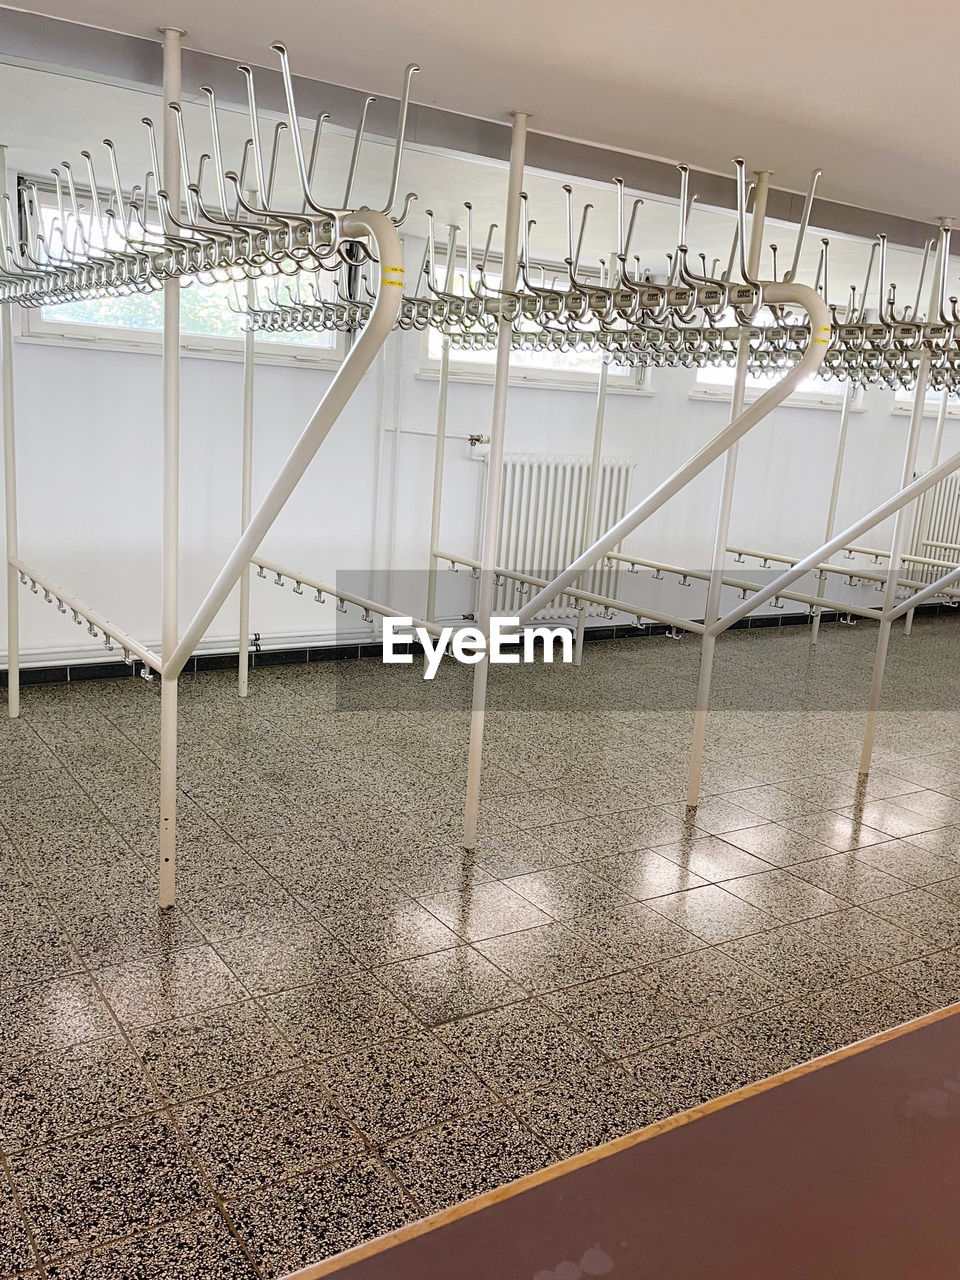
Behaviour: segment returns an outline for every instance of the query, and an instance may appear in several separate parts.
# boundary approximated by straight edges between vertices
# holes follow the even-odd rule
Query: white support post
[[[241,515],[241,534],[246,528],[250,519],[252,507],[252,479],[254,412],[255,330],[250,326],[244,334],[242,432]],[[238,696],[244,698],[248,695],[249,672],[250,610],[250,564],[243,569],[240,579]],[[256,297],[254,280],[247,283],[247,306],[254,305]]]
[[[901,506],[894,518],[894,527],[876,651],[868,702],[867,717],[862,746],[859,769],[861,781],[869,775],[875,741],[878,715],[892,624],[891,612],[896,606],[902,553],[909,520],[909,509]],[[902,474],[901,490],[910,484],[916,468],[926,392],[931,362],[930,352],[925,348],[918,363],[916,386]]]
[[[601,356],[601,365],[598,382],[593,448],[590,467],[587,497],[579,549],[582,553],[596,534],[597,508],[599,493],[599,482],[602,463],[602,446],[609,371],[609,362]],[[583,601],[578,605],[573,664],[579,667],[582,663],[582,658],[587,608]]]
[[[444,334],[441,340],[441,350],[433,483],[433,493],[428,564],[428,576],[425,618],[428,622],[435,620],[436,606],[436,583],[437,563],[435,553],[439,543],[445,445],[450,352],[450,337]]]
[[[8,677],[7,708],[10,719],[19,717],[20,690],[19,669],[19,576],[12,563],[19,558],[13,382],[12,302],[0,306],[0,408],[2,416],[5,508],[5,533]],[[6,146],[0,146],[0,195],[7,196]]]
[[[688,775],[687,806],[694,809],[699,802],[716,637],[710,628],[717,620],[721,603],[722,583],[737,469],[739,442],[735,440],[724,456],[723,473],[705,614],[693,735]],[[752,280],[758,277],[770,176],[770,171],[757,172],[747,269]],[[730,421],[734,421],[743,413],[750,352],[749,337],[744,332],[739,339]]]
[[[162,357],[163,405],[162,494],[162,657],[165,665],[177,647],[179,628],[179,486],[180,348],[180,283],[175,278],[163,284],[163,334]],[[179,671],[161,677],[160,819],[159,906],[164,910],[174,906],[177,821],[177,711]],[[170,104],[181,100],[181,39],[184,32],[174,28],[163,28],[163,183],[176,216],[180,216],[181,200],[178,137]]]
[[[478,627],[488,635],[493,603],[502,479],[506,409],[513,327],[513,320],[501,312],[499,319],[492,418],[479,587]],[[463,844],[467,851],[476,850],[486,697],[490,657],[485,649],[483,658],[474,667]],[[513,115],[501,289],[504,299],[516,287],[521,207],[520,197],[523,178],[527,121],[529,113],[516,110]]]
[[[910,508],[901,506],[895,515],[889,562],[871,684],[868,700],[867,715],[859,767],[861,789],[869,773],[874,749],[879,708],[892,625],[892,612],[896,607],[902,556],[910,518]],[[931,351],[925,347],[918,363],[916,384],[903,467],[901,488],[906,488],[912,481],[916,470],[927,389],[932,361]],[[941,300],[942,275],[947,265],[944,261],[946,222],[942,222],[933,276],[928,316],[934,318]]]
[[[853,391],[852,384],[848,379],[844,385],[834,474],[826,524],[824,541],[828,543],[834,534],[848,433],[850,409]],[[813,610],[811,645],[816,645],[818,641],[822,610],[818,607]],[[825,575],[821,574],[817,584],[816,596],[823,597],[826,589]]]
[[[444,332],[441,339],[441,345],[434,466],[426,609],[424,617],[429,622],[435,621],[436,605],[436,582],[437,568],[436,551],[439,546],[447,415],[451,342],[450,336]],[[455,271],[456,235],[458,228],[451,226],[448,237],[444,290],[451,292]],[[431,283],[434,278],[435,264],[431,263]]]
[[[938,413],[930,469],[936,467],[940,461],[949,397],[949,390],[945,388],[942,393]],[[926,495],[917,503],[916,516],[919,522],[918,550],[922,548],[929,526],[929,516],[932,494]],[[911,635],[915,609],[911,607],[906,613],[904,631],[905,635]]]

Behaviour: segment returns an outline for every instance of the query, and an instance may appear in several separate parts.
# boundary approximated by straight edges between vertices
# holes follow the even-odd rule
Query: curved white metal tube
[[[399,315],[403,283],[402,251],[397,230],[389,218],[375,211],[365,210],[343,218],[344,233],[351,238],[369,234],[375,243],[379,260],[377,296],[370,319],[335,376],[277,476],[169,658],[165,659],[163,673],[166,680],[177,676],[253,556],[386,339]]]
[[[813,289],[803,285],[764,284],[765,300],[777,303],[793,303],[804,308],[810,317],[812,339],[798,364],[791,368],[776,385],[761,396],[697,453],[608,531],[525,605],[519,615],[521,624],[536,616],[540,611],[659,509],[790,395],[801,381],[818,370],[826,350],[831,329],[830,312],[823,300]]]

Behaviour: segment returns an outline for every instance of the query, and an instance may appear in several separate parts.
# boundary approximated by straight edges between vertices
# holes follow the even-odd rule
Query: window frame
[[[843,396],[842,383],[836,391],[827,390],[826,383],[823,392],[811,391],[794,391],[781,402],[782,407],[839,411]],[[715,372],[717,366],[707,365],[696,369],[693,387],[689,393],[689,399],[730,404],[733,396],[732,384],[716,381],[711,383],[708,378],[700,376]],[[769,388],[752,386],[747,384],[744,401],[747,406],[759,399]],[[863,398],[863,387],[856,387],[851,402],[851,411],[861,411]]]
[[[43,318],[44,307],[16,307],[20,318],[18,340],[22,342],[143,354],[159,354],[162,349],[162,330]],[[271,341],[268,335],[258,333],[255,344],[255,363],[263,364],[309,367],[331,371],[338,369],[346,354],[345,334],[336,330],[331,347],[315,348],[305,345]],[[243,362],[244,338],[190,333],[181,329],[180,352],[183,357]],[[24,174],[20,176],[37,186],[43,205],[54,208],[55,190],[46,179],[36,179]],[[101,200],[110,201],[109,193],[101,192]],[[89,192],[78,188],[78,193],[83,199]]]
[[[512,387],[536,387],[541,389],[572,390],[596,393],[598,385],[598,371],[591,372],[528,368],[512,364],[508,384]],[[495,378],[495,351],[491,349],[489,363],[472,360],[457,360],[457,348],[451,347],[449,367],[449,379],[460,383],[493,386]],[[651,367],[627,367],[624,373],[608,375],[607,394],[652,396],[657,393],[651,385]],[[440,359],[431,355],[429,349],[432,326],[428,326],[421,334],[419,364],[415,377],[427,380],[438,380],[440,375]],[[619,368],[614,362],[611,371]]]

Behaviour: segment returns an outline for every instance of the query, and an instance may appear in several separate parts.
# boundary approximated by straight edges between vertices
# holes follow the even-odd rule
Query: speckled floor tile
[[[955,879],[957,863],[952,859],[927,850],[905,840],[890,840],[881,845],[859,850],[857,854],[858,860],[907,884],[916,887],[924,887],[938,881]]]
[[[86,915],[72,914],[65,919],[65,925],[77,951],[94,967],[103,967],[203,943],[203,938],[187,915],[179,909],[161,912],[153,908],[145,912],[141,906],[121,906]]]
[[[911,1020],[927,1011],[927,1003],[915,992],[900,985],[885,974],[872,974],[828,991],[819,993],[810,999],[809,1004],[835,1021],[849,1042],[865,1038],[883,1030]]]
[[[731,797],[709,797],[702,799],[695,810],[687,813],[687,819],[690,825],[701,831],[717,836],[756,825],[756,812],[735,803],[736,793]],[[677,815],[683,817],[683,813]]]
[[[639,974],[625,973],[544,995],[543,1001],[591,1044],[609,1057],[617,1058],[636,1053],[649,1046],[701,1029],[701,1014],[665,993],[659,992]]]
[[[252,929],[238,937],[218,943],[218,949],[225,962],[248,990],[258,994],[272,992],[310,984],[356,967],[356,962],[347,949],[327,928],[310,920],[291,929]]]
[[[293,1053],[257,1007],[249,1002],[237,1004],[164,1023],[132,1030],[131,1040],[155,1084],[165,1097],[176,1100],[190,1098],[248,1080],[272,1074],[294,1065]]]
[[[869,826],[865,819],[859,821],[847,814],[827,813],[813,815],[806,815],[793,819],[785,819],[781,825],[807,839],[827,846],[838,852],[847,852],[877,844],[889,839],[889,835]]]
[[[50,1261],[69,1252],[110,1242],[137,1229],[151,1227],[199,1212],[207,1202],[207,1193],[187,1151],[164,1116],[157,1116],[49,1145],[10,1158],[11,1175],[43,1258]]]
[[[438,1037],[499,1096],[504,1097],[601,1065],[603,1060],[598,1051],[583,1040],[550,1009],[535,1001],[525,1001],[500,1010],[485,1013],[439,1028]]]
[[[947,821],[923,815],[903,806],[903,804],[892,800],[867,801],[862,807],[848,808],[841,811],[844,816],[893,838],[904,838],[945,825]]]
[[[37,919],[0,930],[0,992],[19,986],[78,973],[83,969],[82,962],[62,928],[54,921]]]
[[[932,943],[938,948],[952,948],[960,945],[960,908],[942,898],[922,889],[911,889],[901,894],[877,900],[866,905],[864,909],[904,930]]]
[[[382,914],[359,916],[343,915],[327,921],[327,925],[336,938],[343,943],[359,965],[370,968],[452,947],[460,943],[460,937],[423,906],[412,902]]]
[[[937,829],[950,825],[957,826],[960,822],[960,800],[950,795],[946,795],[937,790],[925,790],[908,793],[895,798],[895,804],[904,809],[915,813],[926,819],[935,821]]]
[[[601,819],[614,835],[614,846],[609,852],[626,852],[637,849],[652,848],[666,844],[673,844],[683,839],[689,829],[688,824],[675,814],[661,808],[647,808],[639,810],[608,813]]]
[[[247,994],[212,948],[205,945],[178,950],[100,970],[96,976],[105,997],[123,1023],[130,1027],[167,1021],[192,1013],[243,1000]]]
[[[942,856],[960,861],[960,829],[955,826],[951,826],[917,834],[910,837],[909,842],[913,846]]]
[[[689,1012],[700,1027],[712,1027],[731,1021],[783,999],[783,993],[776,985],[728,956],[718,948],[709,948],[658,964],[642,972],[643,981],[660,995],[676,1003]]]
[[[139,1235],[134,1240],[76,1256],[48,1268],[49,1280],[254,1280],[256,1274],[237,1238],[230,1230],[221,1214],[213,1211]]]
[[[843,911],[802,922],[797,926],[853,958],[861,967],[861,972],[884,969],[939,949],[934,945],[882,919],[873,912],[874,903],[865,908],[853,907]]]
[[[568,853],[559,851],[546,843],[543,833],[550,828],[543,827],[521,830],[499,832],[477,836],[477,858],[481,865],[494,876],[505,878],[533,871],[565,864],[573,860]]]
[[[629,969],[653,963],[658,960],[701,948],[705,942],[651,908],[662,899],[658,898],[646,903],[627,904],[622,908],[580,916],[568,922],[569,927],[586,941],[608,955],[620,969]]]
[[[643,1093],[634,1077],[619,1064],[552,1084],[541,1086],[511,1101],[511,1110],[561,1158],[572,1156],[641,1128],[656,1116],[656,1103]]]
[[[6,1178],[0,1176],[0,1275],[5,1277],[24,1273],[34,1266],[37,1260],[33,1252],[25,1224]],[[40,1273],[30,1270],[30,1278]]]
[[[827,857],[798,864],[791,868],[790,874],[807,882],[843,901],[859,905],[867,903],[875,899],[902,892],[909,886],[904,882],[860,860],[858,854],[834,854]]]
[[[470,946],[461,946],[389,965],[374,971],[379,980],[426,1025],[433,1026],[489,1009],[506,1005],[524,997],[525,992],[493,963]]]
[[[370,1047],[365,1051],[327,1060],[316,1068],[317,1075],[354,1124],[376,1145],[488,1105],[492,1095],[479,1079],[433,1036],[425,1034]]]
[[[800,798],[776,786],[765,786],[745,789],[730,793],[726,798],[748,812],[769,820],[774,820],[795,815],[803,811],[803,803]]]
[[[790,872],[782,870],[772,870],[726,881],[722,887],[785,923],[815,916],[842,909],[848,904]]]
[[[771,914],[754,906],[717,885],[708,885],[651,900],[649,906],[689,933],[708,943],[724,942],[769,928],[776,920]]]
[[[814,992],[858,976],[865,966],[861,966],[854,957],[803,929],[799,923],[775,928],[724,944],[722,948],[724,953],[790,993],[798,995]]]
[[[713,883],[770,869],[770,863],[759,857],[733,846],[722,839],[709,835],[687,840],[679,844],[661,846],[657,852],[698,876],[705,882]]]
[[[886,976],[915,992],[925,1001],[928,1009],[940,1008],[960,1001],[960,951],[942,951],[893,967],[886,971]]]
[[[614,885],[627,897],[642,901],[707,883],[702,877],[664,856],[664,849],[634,851],[584,863],[590,871]]]
[[[11,989],[0,993],[0,1050],[7,1061],[19,1060],[52,1049],[111,1034],[115,1031],[115,1024],[90,978],[80,975]]]
[[[307,909],[295,901],[278,882],[263,877],[241,886],[216,887],[196,892],[186,899],[184,904],[203,935],[212,942],[224,941],[238,937],[252,929],[277,929],[293,932],[312,923]]]
[[[752,1075],[759,1079],[832,1052],[848,1041],[838,1023],[825,1013],[799,1001],[770,1007],[737,1022],[726,1030],[731,1045],[743,1044],[743,1051],[753,1059]]]
[[[330,975],[322,982],[262,997],[257,1001],[296,1051],[306,1059],[317,1060],[358,1049],[372,1043],[405,1036],[421,1029],[421,1025],[373,974],[350,971]]]
[[[729,833],[725,838],[726,842],[755,855],[768,863],[779,866],[788,866],[827,856],[832,850],[830,846],[818,840],[809,839],[779,824],[769,823]]]
[[[384,1166],[375,1160],[361,1159],[301,1175],[293,1180],[266,1187],[230,1204],[230,1213],[266,1280],[280,1280],[284,1275],[396,1229],[421,1216]]]
[[[448,1122],[435,1129],[406,1138],[385,1148],[383,1159],[412,1194],[425,1214],[433,1213],[459,1202],[495,1189],[552,1163],[553,1157],[547,1145],[519,1123],[514,1115],[504,1108],[499,1107]]]
[[[0,1067],[0,1145],[9,1152],[55,1140],[158,1110],[161,1105],[133,1053],[119,1035],[53,1051]]]
[[[603,951],[562,924],[558,922],[476,943],[476,949],[530,992],[545,991],[582,982],[614,972],[623,967],[618,959]]]
[[[547,923],[550,918],[544,911],[503,883],[493,882],[476,886],[463,893],[448,893],[426,897],[421,900],[423,905],[461,938],[471,941],[497,936],[510,932]]]
[[[362,1139],[314,1078],[304,1070],[254,1081],[175,1108],[171,1114],[198,1157],[203,1168],[221,1197],[236,1197],[259,1186],[275,1182],[363,1151]]]
[[[632,900],[608,880],[597,876],[583,864],[575,863],[564,867],[511,878],[505,882],[510,889],[532,902],[551,917],[557,919],[614,908]]]
[[[757,1069],[755,1056],[749,1052],[738,1037],[723,1029],[710,1031],[658,1046],[635,1058],[624,1060],[623,1067],[635,1076],[641,1094],[648,1103],[648,1123],[673,1115],[737,1089],[753,1080]]]

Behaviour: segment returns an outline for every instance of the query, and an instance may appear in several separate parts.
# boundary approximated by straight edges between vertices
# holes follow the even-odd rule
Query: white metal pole
[[[377,254],[378,288],[372,314],[333,379],[207,593],[199,608],[184,629],[174,652],[164,659],[164,674],[177,676],[251,560],[264,538],[389,335],[400,311],[403,283],[402,250],[394,223],[382,213],[366,209],[345,216],[341,224],[345,237],[372,236]]]
[[[699,802],[716,637],[709,629],[719,616],[723,576],[737,469],[739,442],[735,440],[724,456],[723,472],[705,614],[705,629],[701,642],[701,653],[693,736],[688,774],[687,805],[693,809]],[[771,172],[765,170],[757,173],[748,262],[748,271],[751,279],[758,279],[760,256]],[[749,336],[742,332],[739,341],[731,408],[730,422],[734,421],[743,413],[750,352]]]
[[[4,467],[7,618],[8,687],[7,705],[9,718],[18,718],[20,698],[19,659],[19,583],[17,571],[11,562],[19,558],[13,383],[12,302],[0,306],[0,406],[2,418]],[[0,195],[8,195],[7,179],[6,145],[0,147]]]
[[[450,355],[450,337],[444,333],[441,340],[441,349],[433,482],[433,497],[431,519],[426,612],[424,618],[433,622],[436,608],[436,579],[437,565],[435,553],[439,540],[446,428],[447,402]]]
[[[165,665],[177,647],[179,626],[179,460],[180,370],[180,287],[177,279],[164,281],[162,367],[163,392],[162,531],[162,654]],[[171,908],[175,901],[175,878],[177,811],[177,714],[178,672],[161,679],[160,821],[159,908]],[[178,136],[170,104],[181,100],[181,39],[184,32],[175,28],[163,28],[163,181],[172,209],[180,216],[181,202]]]
[[[441,345],[433,483],[433,493],[428,564],[427,598],[425,620],[434,622],[436,607],[436,578],[437,568],[436,551],[439,545],[448,398],[451,340],[448,334],[442,333]],[[448,237],[444,292],[451,292],[455,271],[456,235],[458,228],[451,226]],[[435,278],[435,264],[430,263],[431,281]]]
[[[250,520],[252,505],[252,481],[254,410],[255,330],[249,326],[244,334],[242,433],[241,516],[241,533],[245,530]],[[250,606],[250,564],[243,569],[240,580],[238,693],[241,698],[248,695],[249,672]],[[254,280],[249,280],[246,293],[248,307],[255,305],[256,291]]]
[[[801,306],[810,318],[810,341],[799,362],[788,369],[775,384],[744,409],[739,418],[729,424],[603,534],[565,569],[533,596],[519,611],[521,626],[531,620],[550,603],[578,581],[582,574],[613,550],[712,463],[722,456],[732,444],[744,436],[790,395],[805,378],[816,373],[822,363],[831,330],[831,313],[819,294],[810,287],[792,283],[764,284],[764,297],[767,303],[791,303]]]
[[[502,479],[506,409],[513,330],[513,320],[501,311],[498,323],[498,335],[479,589],[478,626],[488,636],[493,603]],[[471,851],[476,847],[479,807],[485,709],[490,656],[486,650],[474,669],[463,843],[466,850]],[[504,295],[515,289],[517,271],[522,189],[528,112],[514,111],[513,115],[501,288]]]
[[[852,399],[852,384],[848,379],[844,385],[834,473],[825,531],[825,541],[829,541],[834,533],[848,432],[850,407]],[[816,645],[818,640],[822,609],[815,608],[813,614],[811,645]],[[826,584],[825,575],[821,574],[817,586],[816,596],[821,597],[825,594]]]
[[[600,471],[602,463],[602,445],[609,371],[608,361],[601,355],[601,365],[598,382],[593,445],[588,484],[588,490],[579,550],[584,551],[596,533],[597,511]],[[582,657],[587,609],[585,602],[581,601],[578,608],[574,653],[574,665],[581,666]]]
[[[879,624],[877,645],[868,701],[867,715],[859,767],[861,782],[869,775],[875,742],[877,722],[890,637],[893,623],[891,613],[896,606],[902,555],[909,521],[910,509],[903,505],[896,513],[883,604],[883,613]],[[926,396],[932,360],[931,351],[925,347],[918,362],[917,377],[903,468],[901,489],[911,484],[916,469]],[[940,299],[941,275],[946,265],[943,261],[945,240],[942,232],[938,244],[928,316],[933,318]]]
[[[883,602],[883,615],[879,623],[878,640],[868,701],[867,716],[859,767],[860,777],[864,778],[869,774],[875,741],[878,713],[892,625],[891,612],[896,606],[901,559],[908,521],[908,509],[901,506],[894,518],[894,527]],[[925,397],[931,362],[931,353],[925,348],[918,363],[917,381],[903,468],[901,488],[905,488],[911,481],[916,468]]]
[[[942,393],[938,413],[930,468],[936,467],[940,460],[949,396],[949,390],[945,388]],[[933,495],[925,496],[918,501],[916,512],[919,524],[918,550],[922,550],[924,540],[928,531],[930,506]],[[911,607],[906,613],[904,631],[905,635],[911,635],[915,609]]]

